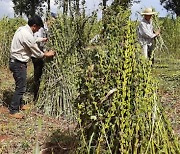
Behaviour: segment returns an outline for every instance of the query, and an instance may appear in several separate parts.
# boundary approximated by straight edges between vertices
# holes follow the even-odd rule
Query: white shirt
[[[148,22],[147,20],[143,18],[143,19],[140,23],[138,27],[138,33],[139,41],[141,45],[146,45],[144,44],[152,45],[153,40],[156,36],[157,35],[153,32],[153,28],[152,21]]]
[[[19,27],[15,33],[11,44],[10,57],[11,58],[16,59],[22,62],[28,62],[31,57],[32,53],[36,58],[42,58],[44,55],[44,53],[39,49],[35,39],[33,35],[33,33],[29,25],[24,25],[26,26]]]
[[[44,37],[45,39],[47,36],[46,32],[44,28],[40,28],[39,31],[38,30],[35,34],[34,32],[34,37],[36,41],[36,43],[37,43],[40,50],[43,51],[44,50],[45,42],[42,41]]]

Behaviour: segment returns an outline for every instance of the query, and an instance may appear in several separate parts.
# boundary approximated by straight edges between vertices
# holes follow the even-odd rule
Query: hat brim
[[[145,13],[142,12],[141,15],[152,15],[157,14],[157,12]]]

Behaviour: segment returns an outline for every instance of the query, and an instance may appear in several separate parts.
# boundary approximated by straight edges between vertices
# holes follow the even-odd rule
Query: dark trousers
[[[154,63],[154,55],[153,50],[154,52],[154,46],[153,45],[149,46],[148,44],[148,57],[152,62],[153,65]]]
[[[13,114],[17,112],[19,112],[20,107],[23,105],[24,105],[23,96],[24,92],[25,94],[26,89],[26,85],[27,69],[27,63],[24,63],[17,60],[10,60],[9,65],[9,67],[11,71],[13,74],[13,75],[15,82],[15,90],[9,107],[10,113]]]
[[[143,54],[145,57],[146,58],[147,58],[152,61],[152,64],[154,64],[154,45],[153,44],[151,45],[144,44],[143,46],[142,44]]]
[[[44,63],[43,59],[40,59],[32,57],[32,61],[34,66],[34,87],[33,85],[34,99],[32,100],[36,101],[38,98],[38,94],[40,83],[41,78],[44,65]]]

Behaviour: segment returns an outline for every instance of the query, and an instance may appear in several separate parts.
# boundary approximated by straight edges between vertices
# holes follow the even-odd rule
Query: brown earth
[[[32,109],[22,113],[25,115],[25,119],[20,120],[14,119],[9,117],[9,112],[7,107],[11,99],[13,92],[14,85],[14,81],[11,72],[6,68],[0,68],[0,154],[11,154],[15,153],[26,154],[38,153],[45,154],[49,154],[53,153],[58,154],[68,154],[74,153],[78,143],[78,138],[75,132],[77,124],[73,122],[68,121],[62,118],[57,119],[41,114],[36,111],[36,106],[32,105]],[[180,96],[178,96],[179,92],[173,93],[162,88],[159,92],[161,98],[161,102],[165,109],[165,113],[170,120],[172,124],[175,133],[180,137]],[[31,98],[31,92],[25,95],[27,95],[29,103],[32,101],[29,97]],[[29,70],[29,80],[31,80],[31,75],[33,74]],[[31,69],[31,66],[28,68]]]
[[[77,145],[77,135],[74,133],[76,128],[76,122],[68,121],[62,118],[57,119],[52,117],[46,116],[37,112],[36,110],[36,106],[32,104],[32,108],[28,111],[21,112],[25,115],[25,118],[20,120],[18,119],[10,118],[9,115],[8,105],[11,99],[13,92],[14,85],[14,81],[11,72],[6,68],[0,68],[0,154],[12,154],[16,153],[25,154],[39,153],[44,154],[53,154],[51,153],[59,154],[74,153]],[[28,97],[32,95],[29,92]]]
[[[60,154],[71,153],[75,148],[77,144],[77,141],[76,134],[74,134],[74,131],[76,127],[76,123],[68,122],[67,121],[63,119],[59,119],[51,118],[49,117],[36,112],[33,109],[22,113],[25,115],[25,119],[20,119],[22,120],[11,118],[9,117],[9,113],[6,107],[1,106],[0,109],[0,153],[4,154],[19,153],[26,154],[30,154],[35,150],[42,153],[43,154],[49,154],[53,153]]]

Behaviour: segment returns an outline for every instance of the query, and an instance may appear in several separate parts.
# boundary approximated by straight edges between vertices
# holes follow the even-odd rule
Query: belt
[[[15,62],[22,63],[23,64],[27,64],[27,62],[23,62],[13,58],[10,58],[10,62],[14,63]]]

